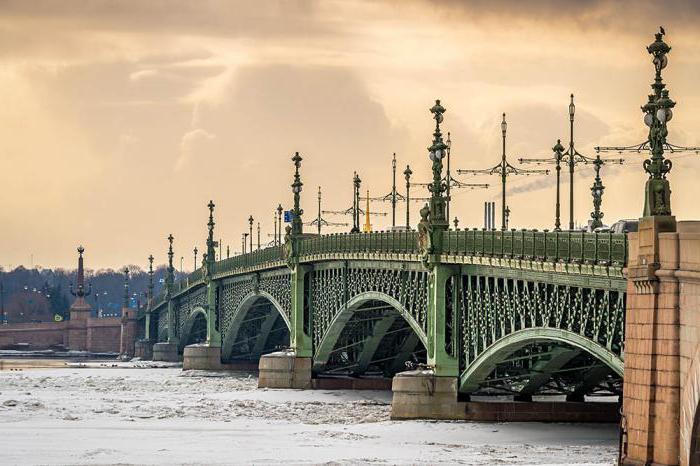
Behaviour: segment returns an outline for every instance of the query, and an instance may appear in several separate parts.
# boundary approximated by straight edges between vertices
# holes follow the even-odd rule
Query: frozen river
[[[252,464],[391,464],[548,465],[612,465],[616,457],[617,428],[613,425],[593,425],[403,421],[389,421],[390,393],[373,391],[329,391],[257,390],[257,377],[242,373],[220,374],[185,373],[175,368],[122,368],[66,368],[0,372],[0,465],[27,464],[58,465],[71,464]]]

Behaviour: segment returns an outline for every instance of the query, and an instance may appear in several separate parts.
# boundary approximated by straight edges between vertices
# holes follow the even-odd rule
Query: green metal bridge
[[[314,377],[387,377],[424,364],[440,375],[459,377],[459,392],[464,395],[513,395],[522,401],[541,394],[566,394],[570,400],[582,399],[585,394],[621,394],[626,285],[627,238],[624,234],[518,230],[502,231],[433,229],[426,211],[417,231],[405,231],[311,235],[288,228],[284,244],[215,262],[205,257],[203,266],[178,283],[173,283],[172,236],[170,240],[170,274],[163,291],[152,299],[144,316],[146,341],[175,343],[181,353],[186,345],[198,343],[221,347],[221,363],[256,362],[262,355],[288,347],[300,357],[311,357]],[[213,257],[213,206],[210,202],[209,247]]]

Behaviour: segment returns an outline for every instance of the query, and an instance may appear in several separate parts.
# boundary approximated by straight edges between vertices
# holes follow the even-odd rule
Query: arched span
[[[204,338],[207,338],[206,332],[208,320],[207,312],[200,306],[194,308],[183,325],[182,334],[180,340],[180,351],[182,351],[187,344],[198,343],[201,341],[192,341],[193,336],[199,340],[199,335],[193,335],[193,331],[201,332],[200,328],[195,329],[195,324],[203,318],[204,324]]]
[[[423,346],[427,348],[427,336],[421,327],[406,309],[394,298],[384,293],[373,291],[368,291],[360,294],[354,297],[345,304],[342,310],[337,313],[331,322],[322,338],[320,343],[316,349],[313,362],[316,369],[321,368],[326,364],[344,328],[354,313],[362,304],[372,300],[384,302],[398,312],[401,316],[409,325]]]
[[[223,335],[222,350],[222,360],[226,361],[231,359],[234,348],[234,346],[238,341],[239,334],[249,312],[260,300],[266,300],[274,310],[276,316],[281,318],[285,325],[288,333],[291,331],[291,324],[288,317],[279,303],[272,295],[264,291],[258,291],[257,293],[253,292],[248,293],[241,301],[238,307],[235,311],[227,333]],[[274,325],[273,321],[270,325]]]
[[[622,376],[623,372],[623,361],[616,355],[606,348],[578,334],[564,330],[549,328],[530,328],[514,332],[500,339],[480,354],[466,369],[460,377],[460,392],[471,393],[479,388],[479,383],[486,379],[498,364],[514,352],[529,344],[540,341],[556,341],[573,346],[589,353],[612,369],[617,375]]]

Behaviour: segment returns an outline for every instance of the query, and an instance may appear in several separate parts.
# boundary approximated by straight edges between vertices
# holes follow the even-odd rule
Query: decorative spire
[[[129,271],[128,267],[123,268],[124,278],[124,287],[123,304],[123,308],[128,308],[130,299],[129,294]]]
[[[78,262],[77,281],[77,287],[74,291],[73,284],[70,285],[70,293],[78,298],[83,298],[90,295],[91,291],[91,285],[89,285],[87,290],[85,290],[84,275],[83,254],[85,250],[81,244],[77,249],[77,251],[79,254]]]
[[[292,224],[291,235],[299,235],[303,233],[303,228],[302,217],[303,211],[300,207],[300,194],[302,190],[303,184],[301,181],[299,170],[301,165],[302,158],[297,151],[291,160],[294,162],[295,169],[294,180],[293,184],[291,185],[294,196],[294,206],[292,212]]]

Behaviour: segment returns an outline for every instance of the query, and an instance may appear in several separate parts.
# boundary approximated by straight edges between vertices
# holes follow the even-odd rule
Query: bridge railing
[[[283,246],[273,246],[253,251],[249,253],[228,258],[215,263],[213,269],[213,273],[217,275],[233,271],[237,269],[252,267],[264,264],[283,260]]]
[[[364,252],[381,253],[412,254],[418,253],[417,236],[416,231],[383,231],[367,233],[336,233],[318,236],[308,237],[300,242],[299,255],[308,255],[332,253],[360,253]]]
[[[470,230],[444,231],[443,248],[448,255],[492,256],[525,259],[544,260],[554,262],[572,262],[620,265],[627,265],[627,234],[599,233],[591,233],[571,231],[545,231],[529,230],[491,231],[472,229]]]

